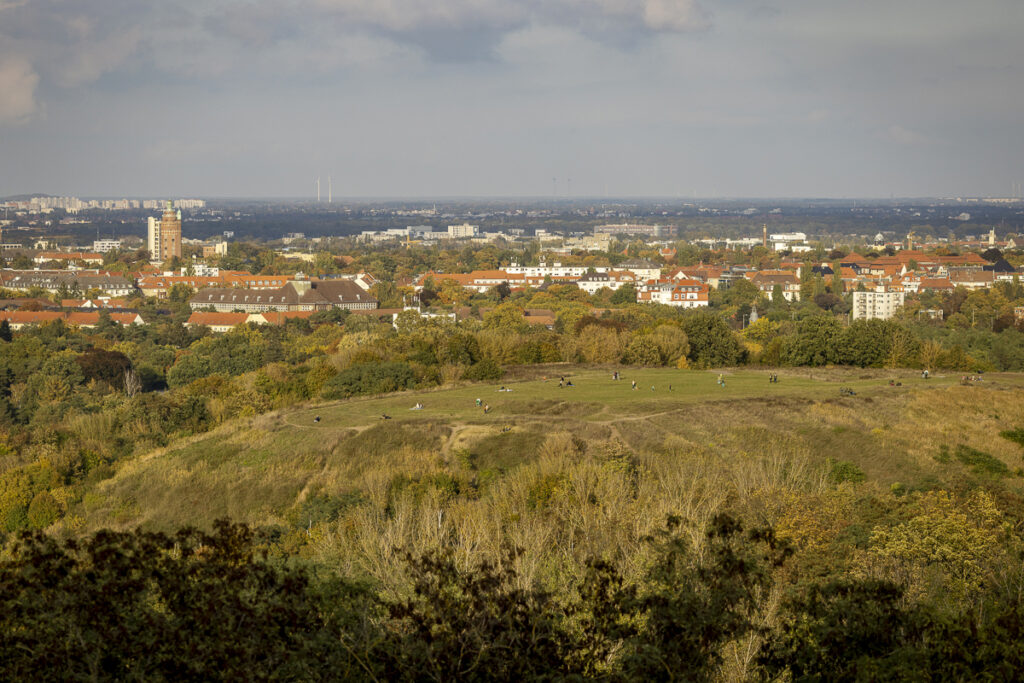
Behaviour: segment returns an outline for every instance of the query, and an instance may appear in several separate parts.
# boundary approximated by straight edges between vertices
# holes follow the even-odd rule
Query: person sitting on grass
[[[566,387],[574,387],[574,385],[572,381],[570,380],[566,382]]]

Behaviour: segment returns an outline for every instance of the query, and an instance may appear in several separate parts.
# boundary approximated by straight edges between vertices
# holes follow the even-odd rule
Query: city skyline
[[[0,2],[0,196],[37,192],[83,196],[310,197],[316,177],[331,178],[335,202],[354,197],[695,197],[802,198],[1010,196],[1024,179],[1024,141],[1018,120],[1024,100],[1024,51],[1015,34],[1024,23],[1024,6],[1011,0],[866,2],[836,9],[806,0],[726,1],[619,0],[504,3],[449,0],[435,3],[338,0],[301,0],[286,8],[267,2],[214,6],[188,1],[169,7],[127,6],[114,2]]]

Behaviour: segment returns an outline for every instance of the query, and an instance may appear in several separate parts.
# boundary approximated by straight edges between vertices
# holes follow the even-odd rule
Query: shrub
[[[832,483],[837,485],[846,482],[857,483],[865,481],[866,477],[865,473],[856,465],[852,463],[844,461],[832,462],[829,474],[829,479]]]
[[[489,358],[486,358],[471,366],[463,373],[462,378],[471,381],[482,381],[497,380],[504,376],[505,372],[495,361]]]
[[[57,520],[60,515],[60,508],[55,498],[48,492],[42,491],[33,498],[28,508],[27,517],[28,524],[31,528],[40,529],[45,528]]]
[[[960,443],[955,450],[954,455],[958,460],[969,467],[971,471],[977,474],[984,474],[997,476],[1005,476],[1010,472],[1005,463],[989,454]]]
[[[329,399],[340,399],[357,395],[386,393],[414,388],[416,383],[413,368],[406,362],[385,362],[381,363],[366,363],[353,366],[343,371],[324,383],[322,397]]]
[[[1012,430],[1005,430],[1000,432],[999,435],[1003,438],[1013,442],[1023,447],[1024,447],[1024,427],[1019,427]]]

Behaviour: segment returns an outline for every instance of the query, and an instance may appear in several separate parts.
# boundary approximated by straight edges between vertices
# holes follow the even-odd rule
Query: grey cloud
[[[16,57],[6,59],[0,58],[0,103],[0,123],[17,124],[25,122],[35,114],[38,108],[38,104],[36,100],[36,89],[39,79],[38,75],[27,61]]]

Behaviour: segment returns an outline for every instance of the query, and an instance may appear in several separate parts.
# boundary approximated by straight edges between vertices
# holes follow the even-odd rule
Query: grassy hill
[[[977,489],[986,491],[1010,518],[1022,517],[1021,447],[998,433],[1024,425],[1024,377],[1006,374],[961,387],[959,376],[921,377],[905,371],[804,370],[781,373],[779,384],[769,384],[767,373],[749,370],[724,373],[725,387],[718,386],[718,371],[632,370],[613,382],[610,371],[561,368],[572,387],[559,388],[557,374],[482,385],[306,405],[236,422],[122,464],[113,477],[94,486],[64,522],[65,530],[86,531],[102,527],[172,529],[188,523],[206,527],[223,516],[275,529],[279,543],[348,574],[370,577],[390,586],[397,578],[397,555],[445,545],[462,561],[499,557],[503,541],[526,549],[519,561],[522,580],[561,584],[579,575],[586,557],[604,557],[636,571],[644,563],[643,537],[676,513],[694,522],[695,542],[705,521],[724,509],[754,523],[770,523],[801,549],[801,567],[851,568],[871,547],[872,530],[900,524],[918,491],[948,490],[955,496]],[[856,396],[840,396],[840,386],[854,389]]]

